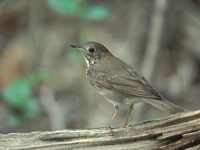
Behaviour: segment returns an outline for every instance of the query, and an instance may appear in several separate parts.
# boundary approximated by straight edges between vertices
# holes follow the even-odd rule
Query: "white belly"
[[[137,103],[142,101],[141,100],[137,98],[131,97],[127,97],[121,94],[121,93],[110,91],[112,90],[104,89],[98,89],[98,93],[100,93],[107,101],[111,103],[115,106],[119,106],[121,104],[126,104],[128,105]]]

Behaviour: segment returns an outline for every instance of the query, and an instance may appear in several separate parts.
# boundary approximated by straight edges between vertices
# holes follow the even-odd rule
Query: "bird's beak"
[[[72,48],[81,48],[81,46],[79,45],[71,45]]]
[[[84,50],[82,46],[77,44],[73,45],[75,44],[71,45],[72,48],[75,48],[82,52],[84,52]]]

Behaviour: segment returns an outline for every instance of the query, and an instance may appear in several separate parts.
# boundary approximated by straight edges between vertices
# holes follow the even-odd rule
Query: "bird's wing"
[[[123,75],[125,74],[120,74],[109,77],[106,73],[101,72],[97,73],[96,71],[96,75],[93,79],[93,83],[94,81],[98,86],[113,90],[118,92],[134,96],[135,97],[145,98],[150,99],[155,99],[159,100],[163,99],[161,95],[146,81],[146,79],[139,74],[135,72],[130,73],[132,74]]]

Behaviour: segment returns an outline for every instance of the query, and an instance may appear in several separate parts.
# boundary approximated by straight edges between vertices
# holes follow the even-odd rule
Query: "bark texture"
[[[167,118],[160,120],[149,121],[144,123],[139,124],[126,128],[104,129],[106,128],[92,129],[64,130],[58,131],[40,132],[24,133],[20,133],[0,134],[0,149],[4,150],[9,149],[25,149],[23,150],[32,149],[46,149],[50,150],[65,149],[86,149],[99,150],[104,149],[111,150],[128,149],[132,150],[137,149],[145,150],[158,149],[168,150],[173,149],[200,149],[200,110],[197,111],[189,112],[173,115]]]

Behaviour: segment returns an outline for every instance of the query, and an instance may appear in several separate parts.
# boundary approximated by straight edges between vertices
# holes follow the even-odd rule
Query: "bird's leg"
[[[107,126],[109,129],[112,122],[117,115],[119,111],[119,106],[117,104],[115,107],[114,105],[115,111],[113,114],[111,119],[107,125]]]
[[[129,110],[128,115],[125,122],[124,127],[127,127],[129,118],[133,109],[133,105],[134,106],[132,103],[129,107]]]

